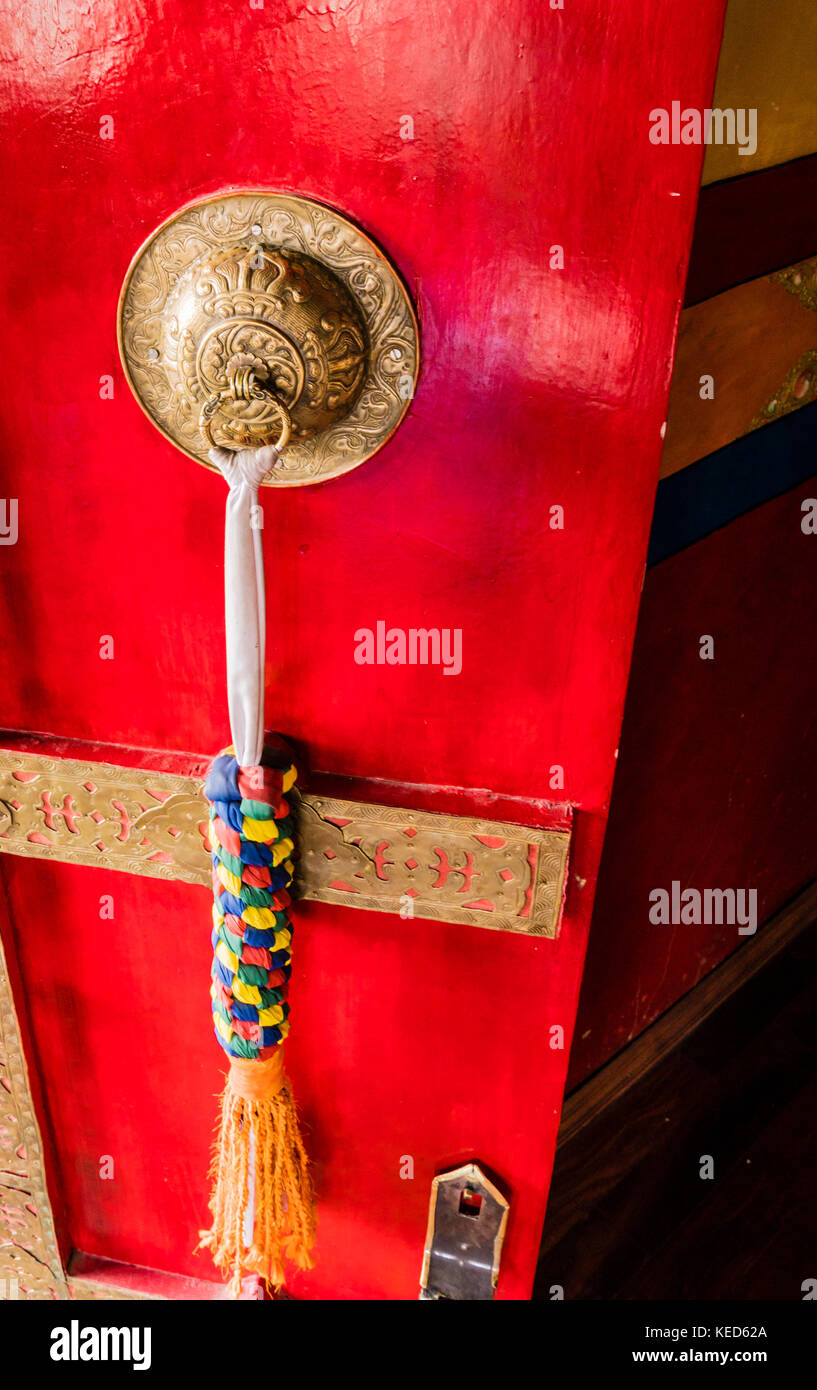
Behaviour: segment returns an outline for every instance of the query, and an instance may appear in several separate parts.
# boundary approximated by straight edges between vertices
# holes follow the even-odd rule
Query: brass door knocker
[[[360,230],[335,211],[304,197],[258,191],[219,195],[188,206],[160,227],[137,254],[128,272],[120,299],[119,340],[124,368],[137,399],[158,428],[180,448],[212,469],[209,451],[213,446],[236,450],[273,445],[284,457],[265,481],[268,486],[289,486],[322,481],[358,466],[384,444],[400,422],[412,398],[418,370],[418,332],[410,298],[395,268]]]
[[[273,444],[278,452],[282,453],[290,439],[292,428],[291,416],[287,407],[272,389],[258,386],[258,380],[267,381],[270,372],[259,359],[237,354],[227,363],[228,387],[210,396],[202,407],[199,422],[201,431],[210,446],[217,447],[217,442],[213,435],[214,416],[222,415],[220,421],[224,433],[229,433],[232,448],[250,448]],[[276,439],[273,429],[276,422],[280,425]]]

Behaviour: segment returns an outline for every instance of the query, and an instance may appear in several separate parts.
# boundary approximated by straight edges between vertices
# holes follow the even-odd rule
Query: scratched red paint
[[[531,1285],[567,1059],[546,1045],[552,1023],[571,1031],[612,776],[656,475],[676,320],[699,180],[700,150],[649,145],[648,110],[678,97],[705,106],[711,92],[724,4],[574,0],[561,12],[534,0],[508,0],[501,7],[416,0],[228,7],[213,0],[169,0],[165,4],[2,3],[21,68],[3,84],[5,184],[17,193],[4,215],[4,368],[5,493],[20,499],[20,541],[4,551],[3,723],[141,748],[217,751],[226,733],[220,593],[222,485],[159,438],[129,395],[116,361],[117,292],[134,249],[159,222],[187,200],[232,185],[299,190],[339,207],[382,243],[407,278],[421,314],[424,365],[417,395],[401,431],[373,462],[339,481],[266,499],[265,551],[271,586],[269,723],[298,740],[314,769],[423,785],[400,803],[492,814],[492,794],[520,798],[530,820],[565,822],[565,807],[545,811],[553,765],[565,768],[564,802],[577,807],[571,884],[559,943],[311,905],[299,911],[290,1063],[317,1160],[321,1216],[318,1268],[293,1284],[304,1297],[412,1298],[416,1293],[430,1179],[439,1168],[478,1157],[506,1183],[513,1203],[498,1296],[525,1297]],[[56,1149],[62,1239],[88,1252],[205,1277],[206,1261],[190,1253],[204,1216],[204,1175],[221,1060],[209,1033],[207,896],[189,888],[59,865],[5,862],[21,981]],[[462,628],[464,665],[455,681],[433,668],[357,666],[352,635],[386,615],[395,624]],[[114,893],[116,920],[99,929],[96,902]],[[99,1181],[99,1154],[116,1155],[116,1182]],[[565,246],[565,270],[548,269],[550,245]],[[552,504],[564,507],[565,530],[548,529]],[[398,1178],[403,1154],[415,1157],[414,1181]],[[115,660],[99,660],[101,637],[114,636]],[[99,399],[102,375],[115,377],[114,400]],[[414,121],[414,139],[399,136],[404,114]],[[100,120],[110,116],[115,138],[100,139]]]

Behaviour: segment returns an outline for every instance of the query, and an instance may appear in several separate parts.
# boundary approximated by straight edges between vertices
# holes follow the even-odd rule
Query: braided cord
[[[208,835],[212,850],[213,922],[212,1009],[216,1038],[231,1058],[267,1060],[289,1031],[287,994],[291,968],[290,890],[293,876],[294,822],[286,796],[298,776],[294,765],[241,767],[232,753],[223,753],[212,763],[204,789],[210,808]],[[271,749],[263,755],[282,762]]]

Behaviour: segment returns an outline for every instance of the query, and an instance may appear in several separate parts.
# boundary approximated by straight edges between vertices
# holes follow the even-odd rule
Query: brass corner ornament
[[[291,194],[249,191],[218,195],[187,206],[158,228],[135,256],[125,279],[119,306],[119,346],[126,377],[140,404],[161,432],[188,455],[212,469],[207,453],[214,444],[233,449],[275,444],[286,452],[266,486],[297,486],[347,473],[374,454],[397,428],[414,393],[418,367],[418,331],[411,300],[397,272],[368,237],[338,212],[309,199]]]

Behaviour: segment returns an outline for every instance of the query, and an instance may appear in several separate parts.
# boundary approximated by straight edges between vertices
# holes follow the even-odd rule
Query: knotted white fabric
[[[227,683],[229,716],[235,756],[240,766],[258,766],[263,752],[265,664],[265,591],[262,542],[263,515],[258,500],[258,486],[278,462],[280,455],[274,445],[234,452],[223,448],[210,449],[209,458],[221,471],[229,486],[226,508],[225,543],[225,608]]]

